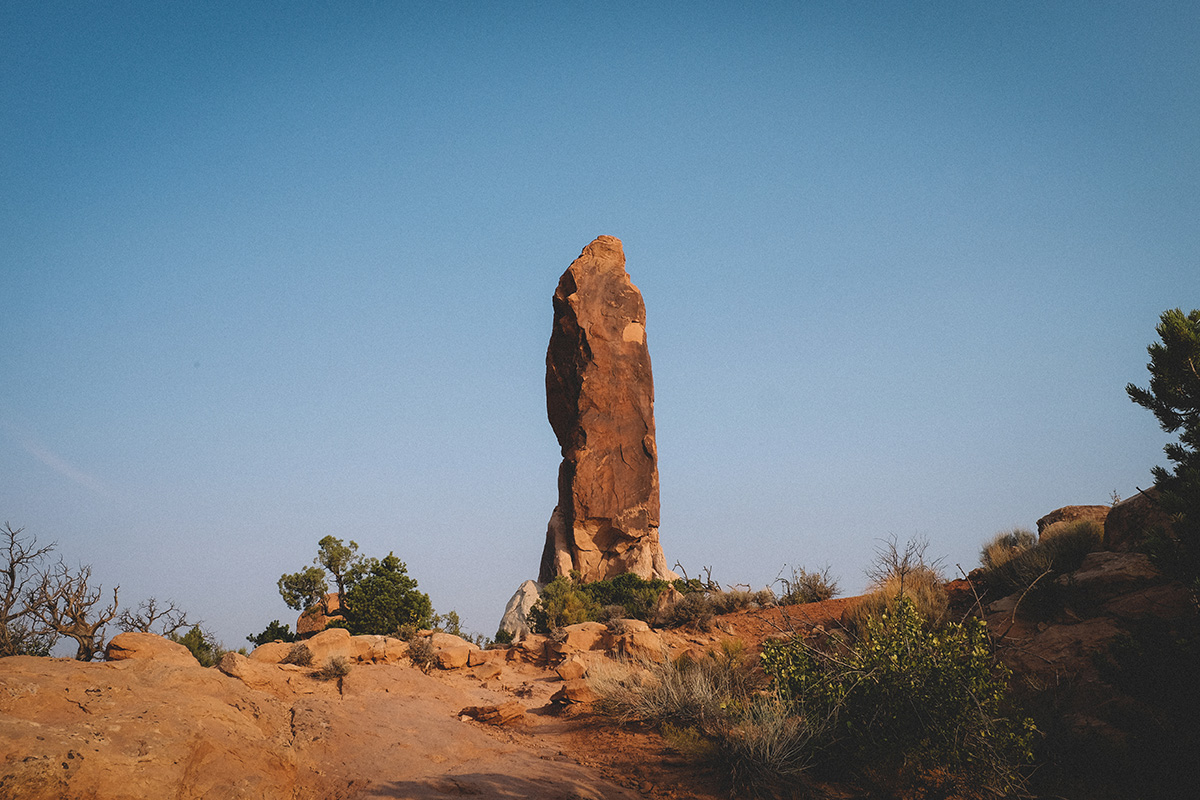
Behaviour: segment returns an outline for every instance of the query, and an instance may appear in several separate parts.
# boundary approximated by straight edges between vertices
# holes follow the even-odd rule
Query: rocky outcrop
[[[602,235],[587,246],[562,276],[554,295],[554,323],[547,354],[547,407],[549,420],[561,447],[563,458],[558,477],[559,501],[550,521],[539,574],[542,584],[576,569],[587,582],[631,572],[643,577],[673,579],[659,543],[659,487],[655,438],[653,381],[646,339],[646,313],[642,296],[627,274],[621,241]]]
[[[533,632],[528,623],[528,615],[540,597],[540,588],[537,582],[527,579],[516,591],[507,603],[501,620],[499,624],[499,630],[506,631],[513,635],[513,641],[518,642]]]
[[[1111,507],[1104,505],[1072,505],[1057,509],[1037,520],[1037,531],[1039,536],[1050,526],[1060,522],[1072,522],[1080,520],[1092,520],[1103,525]]]
[[[1169,516],[1161,510],[1158,504],[1158,490],[1153,487],[1145,491],[1141,491],[1113,506],[1104,522],[1105,548],[1116,551],[1127,551],[1135,549],[1149,535],[1158,531],[1171,532],[1171,521]]]
[[[326,595],[324,605],[318,604],[304,611],[297,619],[297,635],[301,637],[307,637],[325,630],[330,622],[343,619],[340,604],[340,597],[336,592]]]
[[[199,663],[189,650],[183,645],[154,634],[139,632],[125,632],[113,637],[106,649],[106,657],[108,661],[142,660],[152,660],[162,664],[170,664],[187,667],[200,667]]]

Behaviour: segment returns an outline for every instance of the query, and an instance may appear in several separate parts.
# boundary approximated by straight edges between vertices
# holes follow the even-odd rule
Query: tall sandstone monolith
[[[554,323],[547,354],[547,405],[549,420],[564,455],[558,474],[559,500],[550,520],[539,575],[542,584],[577,569],[585,582],[632,572],[644,578],[677,578],[667,566],[659,540],[659,485],[655,437],[653,380],[645,330],[646,314],[642,295],[627,275],[621,241],[612,236],[600,236],[587,246],[561,277],[553,298]]]

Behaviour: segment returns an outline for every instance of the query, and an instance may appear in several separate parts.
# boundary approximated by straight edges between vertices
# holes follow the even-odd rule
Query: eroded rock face
[[[549,420],[562,449],[558,505],[550,520],[538,580],[543,583],[577,569],[585,581],[601,580],[631,571],[641,577],[677,578],[668,567],[659,542],[659,488],[655,439],[653,383],[645,330],[646,316],[643,299],[626,272],[621,241],[603,235],[588,245],[562,276],[553,298],[554,324],[547,354],[547,405]]]
[[[1103,526],[1109,511],[1111,507],[1102,505],[1072,505],[1057,509],[1037,520],[1037,531],[1039,536],[1051,525],[1061,522],[1073,522],[1079,520],[1092,520]]]

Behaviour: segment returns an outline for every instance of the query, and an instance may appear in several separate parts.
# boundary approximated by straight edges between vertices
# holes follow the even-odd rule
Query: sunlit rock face
[[[642,295],[627,275],[621,241],[602,235],[589,244],[563,274],[553,297],[554,323],[547,354],[547,415],[564,454],[558,477],[559,500],[550,520],[539,575],[542,584],[577,569],[586,582],[632,572],[644,578],[677,578],[667,566],[659,540],[659,486],[655,438],[653,382],[645,329],[646,313]]]

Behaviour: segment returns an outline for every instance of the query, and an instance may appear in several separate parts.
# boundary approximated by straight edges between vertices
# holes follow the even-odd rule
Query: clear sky
[[[545,414],[544,361],[557,277],[595,235],[622,238],[631,276],[644,294],[656,384],[664,553],[695,576],[706,565],[722,583],[767,584],[787,565],[830,568],[854,592],[881,537],[927,537],[931,553],[970,570],[984,538],[1068,504],[1099,504],[1147,485],[1167,437],[1123,392],[1126,382],[1147,383],[1146,348],[1163,309],[1200,307],[1200,6],[1194,2],[383,3],[80,3],[5,1],[0,11],[0,514],[136,601],[172,597],[234,648],[275,617],[295,624],[275,589],[279,575],[308,565],[325,534],[356,540],[367,555],[398,554],[440,611],[459,610],[468,629],[492,635],[509,594],[537,572],[560,454]]]

